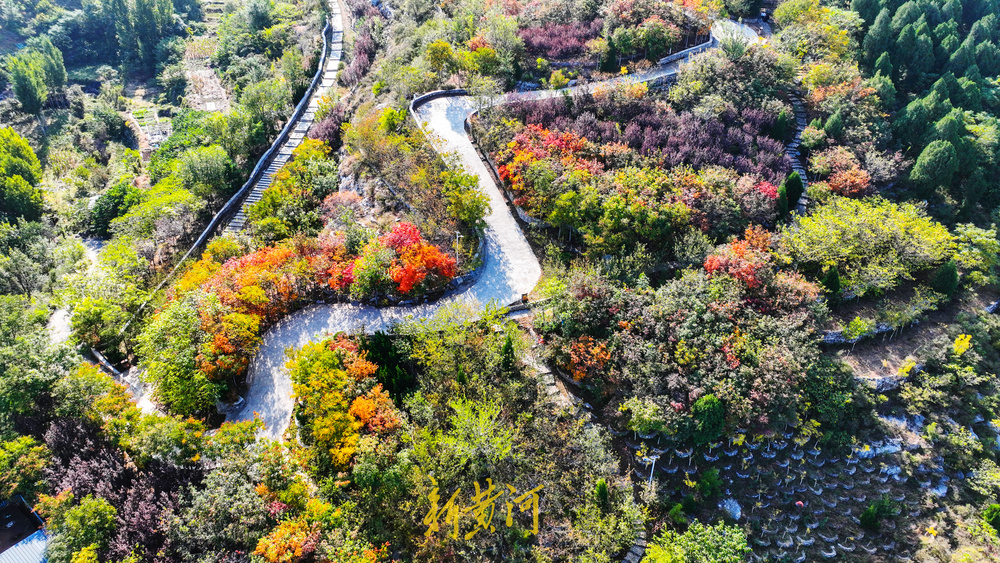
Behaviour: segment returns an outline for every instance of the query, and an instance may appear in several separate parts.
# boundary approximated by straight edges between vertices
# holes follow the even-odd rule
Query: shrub
[[[837,265],[844,289],[860,296],[871,291],[884,291],[896,287],[901,281],[913,279],[913,273],[938,264],[948,256],[952,243],[952,237],[946,227],[928,218],[922,208],[910,203],[898,204],[879,198],[857,200],[833,196],[829,202],[815,209],[811,215],[798,218],[794,224],[784,229],[779,255],[789,263],[797,263],[816,267]]]
[[[854,166],[848,169],[838,171],[831,175],[828,181],[828,185],[833,193],[847,197],[862,197],[870,193],[871,179],[869,174],[858,166]]]
[[[860,523],[863,528],[870,531],[875,532],[879,531],[883,520],[893,515],[895,508],[895,503],[886,497],[876,501],[863,511],[860,517]]]
[[[551,59],[560,59],[579,56],[584,53],[587,42],[597,37],[602,28],[603,22],[600,18],[588,23],[578,22],[567,24],[549,24],[542,27],[537,27],[522,29],[519,33],[529,54],[538,55]]]
[[[791,209],[787,193],[787,188],[784,182],[778,187],[777,210],[780,218],[786,217]]]
[[[777,139],[786,140],[793,129],[794,118],[790,115],[786,109],[782,109],[779,113],[772,128],[772,135]]]
[[[841,288],[839,272],[837,267],[833,265],[821,279],[821,284],[829,293],[833,298],[839,295]]]
[[[843,119],[839,111],[828,118],[824,126],[824,131],[829,138],[836,139],[840,137],[844,128]]]
[[[807,126],[802,132],[800,136],[802,146],[808,150],[812,150],[822,145],[826,139],[825,131],[821,128],[811,126]]]
[[[671,509],[668,514],[670,519],[674,524],[679,526],[687,524],[687,519],[684,512],[684,506],[680,503],[676,503]]]
[[[707,526],[695,521],[686,532],[680,534],[672,531],[665,531],[650,544],[645,561],[652,563],[666,563],[680,561],[706,563],[743,563],[751,552],[745,533],[738,526],[729,526],[721,522],[714,526]]]
[[[943,264],[935,273],[930,285],[936,292],[951,296],[959,286],[959,274],[955,260],[951,259]]]
[[[718,469],[712,469],[702,474],[699,480],[697,486],[699,492],[705,500],[713,499],[721,493],[722,487]]]
[[[710,394],[699,398],[692,407],[692,413],[695,424],[694,440],[702,444],[718,439],[724,431],[725,419],[725,408],[715,395]]]
[[[798,171],[792,171],[782,183],[782,186],[785,190],[789,209],[795,208],[803,192],[803,183]]]
[[[875,327],[875,321],[857,316],[853,320],[849,322],[843,333],[844,338],[848,340],[852,340],[863,337],[871,332]]]
[[[42,179],[42,169],[39,161],[29,143],[10,127],[0,128],[0,220],[5,216],[12,218],[22,217],[30,221],[37,221],[42,217],[42,193],[35,187]]]
[[[953,144],[946,140],[935,140],[924,149],[919,156],[911,172],[910,181],[928,191],[938,186],[949,186],[953,177],[958,170],[959,162],[958,154]]]
[[[550,76],[549,81],[549,86],[553,89],[561,89],[566,87],[570,81],[566,78],[561,70],[554,70]]]
[[[599,478],[596,483],[594,493],[595,500],[602,511],[607,511],[610,506],[610,502],[609,489],[605,479],[603,478]]]
[[[1000,531],[1000,504],[992,504],[987,506],[983,513],[983,519],[996,530]]]

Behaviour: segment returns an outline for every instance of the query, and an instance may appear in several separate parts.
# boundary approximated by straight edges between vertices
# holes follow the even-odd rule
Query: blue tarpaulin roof
[[[45,554],[48,538],[44,530],[38,530],[18,543],[6,550],[0,553],[0,563],[44,563],[46,560]]]

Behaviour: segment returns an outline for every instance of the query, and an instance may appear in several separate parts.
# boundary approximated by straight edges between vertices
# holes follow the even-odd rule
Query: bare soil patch
[[[998,294],[995,289],[980,289],[975,291],[962,291],[950,302],[941,304],[938,309],[927,313],[925,320],[895,332],[860,341],[853,349],[848,345],[832,351],[851,367],[857,377],[873,379],[896,375],[909,358],[918,362],[926,354],[925,350],[937,339],[947,334],[949,326],[956,324],[958,316],[963,313],[974,314],[984,313],[987,306],[997,300]],[[832,315],[829,328],[841,328],[856,316],[874,317],[882,299],[873,301],[845,304]],[[899,290],[899,295],[887,295],[891,299],[912,297],[913,287]]]

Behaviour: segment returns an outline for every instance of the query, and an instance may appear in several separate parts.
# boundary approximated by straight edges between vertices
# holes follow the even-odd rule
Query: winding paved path
[[[417,115],[440,153],[453,153],[467,169],[478,176],[480,185],[491,201],[491,214],[486,218],[484,270],[475,283],[433,303],[402,307],[377,308],[365,305],[343,304],[318,304],[310,306],[282,320],[265,334],[260,348],[249,368],[249,388],[244,407],[238,412],[229,416],[227,420],[249,420],[257,413],[265,424],[263,435],[278,440],[289,425],[294,404],[290,379],[286,367],[286,349],[296,349],[329,333],[363,330],[368,333],[386,329],[408,317],[425,319],[447,304],[464,303],[479,309],[490,302],[505,306],[533,289],[541,274],[541,267],[518,224],[509,211],[500,189],[494,182],[464,130],[464,121],[475,109],[469,97],[446,97],[432,100],[417,108]],[[713,24],[713,34],[717,37],[733,34],[741,35],[757,42],[760,38],[747,26],[726,20]],[[612,79],[650,81],[676,74],[680,63],[674,62],[637,75]],[[510,95],[506,99],[538,99],[560,95],[563,91],[537,91]],[[591,91],[598,84],[588,84],[568,91]]]
[[[502,305],[507,305],[534,288],[541,274],[541,267],[518,224],[508,211],[502,195],[464,132],[464,120],[474,110],[469,98],[443,98],[426,104],[418,111],[436,137],[435,145],[438,150],[455,154],[466,168],[479,177],[480,185],[491,201],[491,213],[486,219],[484,254],[485,262],[483,271],[475,283],[433,303],[412,306],[380,308],[366,305],[342,304],[319,304],[310,306],[284,319],[265,334],[260,349],[249,367],[250,388],[243,409],[229,420],[248,420],[257,412],[265,424],[264,435],[278,439],[290,423],[293,405],[291,383],[285,365],[287,348],[299,348],[327,333],[363,330],[367,332],[385,330],[408,317],[419,318],[429,317],[444,305],[463,302],[477,309],[492,301]]]
[[[51,341],[55,344],[65,343],[70,337],[72,333],[71,314],[69,307],[64,306],[53,313],[48,322],[47,329],[49,332]],[[104,241],[94,238],[85,238],[80,239],[81,243],[84,248],[84,256],[88,261],[88,273],[92,274],[97,266],[99,253],[104,245]]]

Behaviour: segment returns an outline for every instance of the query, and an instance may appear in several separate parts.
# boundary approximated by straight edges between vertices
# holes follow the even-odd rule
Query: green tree
[[[471,461],[482,468],[491,468],[513,455],[514,441],[514,430],[500,417],[502,405],[499,401],[480,402],[458,399],[449,404],[455,413],[449,420],[450,430],[443,436],[443,442],[455,451],[463,464]]]
[[[0,494],[5,498],[9,498],[15,495],[23,495],[32,503],[37,494],[43,490],[45,486],[43,472],[48,462],[49,452],[47,448],[30,437],[22,436],[16,439],[0,443]]]
[[[875,321],[859,316],[855,316],[855,318],[851,320],[843,331],[843,337],[849,341],[861,338],[869,334],[874,329],[876,325]]]
[[[182,501],[179,508],[166,514],[162,525],[169,540],[168,559],[188,563],[204,561],[225,561],[235,557],[235,552],[249,553],[274,524],[274,520],[268,514],[265,500],[254,490],[255,484],[249,475],[257,470],[244,457],[236,457],[207,475],[202,486],[191,490],[191,494]]]
[[[28,298],[0,295],[0,434],[8,431],[12,422],[30,417],[46,419],[50,414],[45,407],[54,382],[60,377],[68,373],[79,361],[68,346],[56,346],[51,343],[45,324],[48,316],[47,311],[34,310]]]
[[[921,31],[915,35],[915,41],[913,50],[910,54],[909,62],[906,66],[906,75],[905,80],[911,84],[916,84],[922,81],[924,74],[930,72],[932,69],[934,59],[933,44],[933,40],[930,35],[925,26],[921,26]]]
[[[42,57],[33,51],[23,51],[9,59],[7,71],[10,77],[15,96],[20,103],[23,111],[30,114],[39,115],[48,98],[48,89],[45,83],[45,74]]]
[[[49,235],[41,223],[27,222],[23,219],[18,219],[15,223],[0,222],[0,293],[30,295],[35,291],[42,289],[47,281],[47,275],[57,264],[55,257],[55,245],[49,240]]]
[[[204,337],[197,305],[199,292],[192,292],[170,303],[147,325],[138,338],[138,349],[142,364],[146,369],[146,378],[154,387],[154,396],[172,412],[183,415],[189,415],[210,410],[223,389],[223,384],[211,381],[197,366],[197,357]]]
[[[851,10],[858,13],[865,22],[866,27],[867,26],[871,25],[881,13],[879,9],[880,6],[878,0],[851,0],[850,5]],[[883,8],[884,11],[888,11]]]
[[[725,427],[725,408],[715,395],[710,394],[699,398],[692,406],[692,416],[695,424],[694,439],[697,443],[704,444],[717,439],[722,435]]]
[[[610,500],[609,489],[606,480],[603,478],[599,478],[595,485],[594,494],[595,501],[602,511],[607,511],[610,507]]]
[[[177,162],[177,175],[183,183],[185,188],[200,197],[208,199],[213,197],[222,198],[228,197],[234,190],[233,181],[235,165],[226,152],[220,145],[215,144],[204,147],[198,147],[189,149],[180,156]]]
[[[291,114],[290,92],[287,86],[280,79],[272,79],[254,83],[245,88],[241,93],[239,99],[239,110],[247,113],[251,124],[250,149],[252,154],[260,154],[279,129],[280,124]]]
[[[864,510],[860,516],[860,523],[863,528],[872,532],[876,532],[881,528],[881,524],[883,520],[892,516],[895,508],[895,503],[887,498],[883,498],[876,501]]]
[[[976,48],[972,38],[970,35],[951,56],[949,59],[947,69],[957,76],[963,76],[968,68],[976,64]]]
[[[992,527],[996,530],[1000,531],[1000,504],[990,504],[983,510],[983,519]]]
[[[297,100],[301,98],[308,88],[310,81],[310,76],[304,59],[298,48],[292,48],[285,51],[279,61],[280,73],[290,88],[292,100]]]
[[[892,18],[891,23],[891,30],[895,33],[899,33],[903,30],[905,26],[915,23],[922,14],[920,7],[914,0],[909,0],[898,7]]]
[[[718,496],[722,490],[722,482],[719,476],[719,471],[716,467],[703,473],[698,480],[697,487],[698,492],[704,501],[712,500]]]
[[[515,361],[516,359],[514,353],[513,342],[510,334],[507,334],[505,338],[503,346],[501,350],[501,369],[507,373],[511,373],[515,365]]]
[[[569,83],[569,79],[563,74],[562,70],[556,70],[551,73],[548,83],[550,88],[555,89],[561,89],[566,87]]]
[[[959,274],[956,261],[952,259],[944,263],[935,273],[930,286],[937,292],[950,296],[955,292],[959,284]]]
[[[888,52],[887,51],[880,54],[874,64],[873,71],[876,74],[880,74],[883,76],[891,78],[893,75],[893,66]]]
[[[123,215],[133,206],[138,203],[141,193],[134,185],[134,180],[129,175],[120,179],[96,199],[90,213],[90,228],[93,233],[105,238],[109,235],[111,222],[115,219]]]
[[[667,53],[680,40],[680,34],[676,27],[671,26],[659,18],[649,18],[641,25],[642,40],[645,50],[645,57],[649,60],[655,62],[664,57]],[[746,7],[752,12],[759,8],[758,0],[730,0],[726,3],[738,4],[740,8]]]
[[[97,550],[104,549],[114,531],[117,511],[107,500],[89,495],[80,500],[79,504],[73,506],[74,496],[70,493],[56,497],[46,497],[40,504],[40,510],[46,516],[49,529],[54,534],[48,546],[47,553],[48,560],[54,563],[70,563],[76,553],[90,546],[96,546]]]
[[[829,138],[834,139],[839,139],[844,129],[843,118],[841,112],[837,111],[828,118],[824,126],[824,131]]]
[[[725,0],[724,3],[728,12],[732,15],[745,15],[756,16],[761,4],[761,0]]]
[[[169,33],[174,15],[172,0],[108,0],[107,8],[115,24],[115,33],[118,44],[118,58],[127,68],[140,73],[150,74],[154,73],[156,62],[156,48],[162,38]]]
[[[890,42],[892,39],[892,29],[890,29],[890,18],[888,8],[882,8],[865,37],[862,50],[865,60],[869,64],[874,63],[876,59],[880,59],[883,54],[888,55]]]
[[[973,473],[969,480],[969,490],[978,495],[979,500],[996,498],[1000,491],[1000,468],[992,459],[983,459]]]
[[[819,269],[836,266],[844,289],[860,296],[870,291],[884,291],[894,287],[903,280],[913,279],[913,272],[940,264],[949,255],[953,240],[947,228],[927,217],[921,208],[909,203],[898,204],[879,198],[860,200],[836,197],[783,230],[778,255],[782,260]]]
[[[45,79],[44,80],[47,87],[50,91],[59,91],[65,86],[67,79],[67,73],[62,52],[58,48],[54,46],[48,36],[43,36],[32,46],[41,56],[40,60]]]
[[[449,71],[454,67],[455,61],[454,53],[451,44],[444,40],[439,39],[429,44],[426,49],[425,54],[426,59],[432,71],[439,75],[439,79],[443,78],[445,71]]]
[[[988,229],[981,229],[972,224],[957,224],[955,230],[957,247],[954,258],[966,279],[974,285],[985,285],[993,283],[997,283],[1000,264],[1000,242],[997,238],[996,228],[992,226]]]
[[[51,393],[56,404],[54,410],[56,415],[65,417],[98,419],[101,415],[94,407],[94,403],[99,397],[107,395],[115,389],[115,381],[103,372],[95,365],[87,363],[81,363],[77,368],[67,375],[56,381]]]
[[[666,530],[654,539],[648,549],[643,563],[744,563],[751,552],[745,533],[737,526],[730,526],[721,522],[714,526],[708,526],[696,521],[683,533]]]
[[[943,140],[937,140],[930,143],[920,154],[910,174],[910,180],[927,191],[939,186],[949,187],[958,168],[959,161],[957,151],[951,142]]]
[[[777,210],[780,218],[783,218],[787,216],[790,210],[786,183],[782,182],[778,187]]]
[[[448,202],[448,211],[450,215],[469,227],[481,229],[484,225],[484,218],[490,210],[490,204],[489,199],[479,186],[478,176],[467,173],[461,167],[453,166],[440,173],[443,184],[443,192]]]
[[[497,12],[491,12],[480,25],[485,39],[495,50],[500,63],[497,74],[498,78],[502,78],[510,85],[519,72],[519,61],[523,58],[524,44],[519,34],[519,26],[517,21],[514,17],[503,15]]]
[[[41,219],[43,204],[42,193],[22,177],[16,175],[11,177],[1,179],[0,190],[0,216],[5,216],[10,219],[19,217],[31,221],[37,221]]]
[[[890,50],[891,59],[896,62],[897,69],[900,75],[904,75],[904,68],[912,58],[914,52],[916,48],[916,34],[913,26],[908,24],[899,32]]]
[[[0,132],[0,179],[19,176],[33,186],[37,185],[42,178],[42,167],[35,153],[27,141],[22,137],[11,127],[1,127]]]
[[[174,177],[167,177],[149,189],[129,195],[125,212],[110,222],[110,231],[119,239],[137,241],[150,239],[155,246],[161,243],[174,243],[197,224],[198,214],[205,205],[205,201],[181,187]]]
[[[788,210],[794,209],[797,205],[800,198],[804,190],[803,182],[801,177],[797,171],[792,171],[782,183],[780,187],[784,188],[787,199]]]
[[[868,80],[868,85],[875,89],[880,101],[880,105],[883,110],[891,110],[895,104],[897,92],[895,87],[889,75],[885,75],[878,73],[872,78]]]

